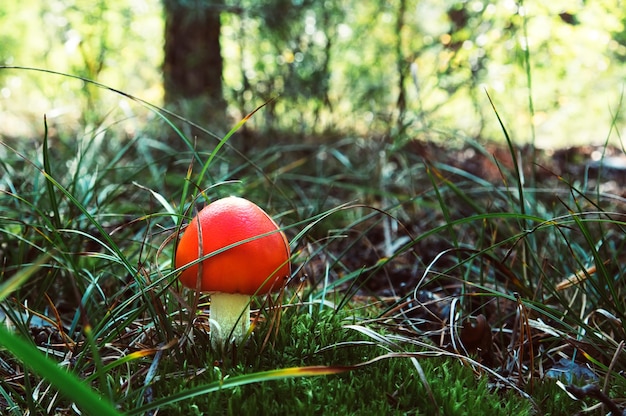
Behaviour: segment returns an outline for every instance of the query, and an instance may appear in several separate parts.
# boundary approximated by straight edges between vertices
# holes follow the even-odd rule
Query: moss
[[[532,413],[529,402],[508,392],[503,402],[501,395],[490,391],[486,379],[476,380],[471,370],[450,359],[434,358],[420,360],[436,402],[431,401],[411,360],[406,358],[393,358],[379,361],[352,371],[333,375],[268,380],[223,390],[173,404],[167,410],[168,414],[202,415],[289,414],[308,415],[329,414],[402,414],[425,415],[436,414],[436,408],[443,414],[466,415],[484,414],[497,415],[523,415]],[[278,368],[318,365],[347,365],[356,364],[388,352],[379,345],[364,344],[360,334],[342,327],[342,316],[329,311],[311,314],[292,311],[284,314],[279,332],[274,341],[274,347],[265,349],[261,356],[252,355],[253,346],[243,356],[241,362],[228,369],[222,368],[222,373],[230,377]],[[203,375],[192,379],[189,384],[170,381],[159,390],[172,393],[172,389],[185,389],[215,380],[221,371],[206,371]],[[260,343],[265,334],[258,333],[252,343]]]

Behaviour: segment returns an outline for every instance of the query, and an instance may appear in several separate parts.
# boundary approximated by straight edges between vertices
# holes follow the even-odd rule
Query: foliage
[[[256,130],[283,131],[300,135],[330,131],[358,130],[360,134],[387,134],[399,141],[424,133],[432,139],[449,140],[449,132],[457,130],[475,138],[499,136],[484,89],[489,91],[519,142],[531,142],[546,147],[567,143],[599,143],[604,139],[595,126],[608,123],[619,99],[625,68],[621,65],[624,10],[616,0],[573,5],[566,1],[546,2],[423,1],[409,0],[390,2],[370,1],[326,2],[269,0],[228,2],[215,6],[223,9],[222,54],[224,58],[225,95],[233,123],[269,99],[279,97],[250,123]],[[43,6],[32,0],[26,0],[18,7],[8,3],[0,5],[0,23],[7,28],[0,56],[0,63],[44,68],[91,78],[156,103],[162,98],[161,75],[163,32],[161,3],[153,0],[126,5],[121,2],[48,2]],[[34,74],[2,70],[2,109],[21,119],[28,112],[38,119],[42,113],[55,114],[67,124],[87,115],[95,119],[81,121],[98,125],[111,112],[126,112],[113,97],[87,85],[66,80],[56,85]],[[525,53],[530,52],[535,87],[527,90]],[[534,115],[518,111],[531,93],[535,103]],[[10,118],[12,128],[25,125],[39,126],[39,122],[19,123]],[[537,126],[534,135],[528,127],[531,122]],[[33,127],[27,134],[34,137]]]
[[[2,2],[0,8],[4,36],[10,37],[10,42],[2,42],[0,53],[0,64],[33,67],[52,70],[84,77],[118,87],[158,103],[162,94],[161,81],[158,69],[162,58],[162,24],[158,0],[150,0],[130,4],[120,1],[48,1],[26,0],[18,3]],[[8,135],[23,134],[33,137],[44,113],[62,125],[66,123],[68,135],[81,126],[91,128],[103,122],[112,110],[122,114],[126,109],[118,107],[119,101],[112,95],[99,96],[100,90],[87,83],[77,82],[67,78],[53,82],[42,74],[2,70],[0,74],[1,96],[0,109],[8,114],[4,123]],[[22,124],[34,126],[27,129]]]
[[[441,148],[424,149],[418,144],[348,138],[323,145],[286,142],[243,155],[230,140],[245,118],[206,152],[176,152],[138,133],[129,140],[106,140],[116,132],[106,124],[74,140],[72,148],[53,147],[48,123],[40,146],[14,148],[3,141],[1,227],[3,320],[9,328],[2,353],[2,407],[15,413],[60,411],[84,404],[65,389],[57,396],[51,359],[68,364],[67,384],[83,378],[95,394],[128,414],[163,408],[173,412],[208,412],[218,403],[233,413],[245,412],[248,405],[274,412],[276,404],[242,400],[244,396],[266,393],[294,398],[289,411],[309,413],[335,406],[337,412],[423,412],[460,413],[468,409],[520,414],[579,410],[595,401],[573,402],[546,375],[566,359],[565,375],[584,374],[583,384],[601,381],[607,396],[619,403],[625,386],[622,336],[626,319],[621,261],[624,223],[620,198],[601,191],[607,172],[600,167],[592,176],[541,174],[509,155],[518,152],[502,119],[500,124],[511,148],[492,157],[484,147],[467,139],[470,161],[441,156]],[[277,213],[294,250],[294,281],[276,298],[258,299],[254,306],[261,311],[252,339],[231,357],[210,353],[204,298],[180,290],[170,258],[179,228],[204,202],[229,193],[243,194]],[[49,358],[22,364],[27,357],[16,352],[20,342],[31,344],[23,353],[37,354],[34,344]],[[130,103],[160,116],[162,111],[129,96]],[[173,132],[191,148],[191,143],[170,123]]]

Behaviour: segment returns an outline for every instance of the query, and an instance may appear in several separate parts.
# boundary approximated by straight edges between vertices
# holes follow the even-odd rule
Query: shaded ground
[[[612,195],[617,198],[626,198],[626,156],[620,149],[586,146],[551,151],[537,150],[532,155],[530,147],[521,150],[518,155],[526,182],[525,187],[547,190],[556,190],[545,199],[552,199],[557,189],[567,191],[572,187],[591,194],[598,192]],[[421,157],[425,163],[435,168],[439,164],[458,168],[460,173],[440,172],[445,181],[459,183],[467,179],[467,173],[483,180],[495,187],[516,187],[509,174],[516,171],[508,147],[492,145],[479,149],[474,148],[452,149],[431,143],[411,142],[406,146],[405,150]],[[414,259],[407,253],[400,256],[384,274],[368,280],[365,286],[374,293],[385,296],[395,295],[405,295],[407,289],[413,288],[421,276],[417,272]],[[376,263],[385,252],[385,227],[379,226],[367,231],[366,238],[358,239],[360,243],[358,249],[352,250],[350,256],[346,256],[347,268],[353,270]],[[441,253],[450,248],[448,239],[444,237],[438,245],[436,237],[415,248],[424,264],[428,264]],[[413,238],[428,231],[419,218],[412,222],[404,222],[394,238],[402,238],[402,228],[409,232],[404,236]],[[351,239],[347,244],[351,245],[355,242]]]
[[[477,354],[486,365],[499,368],[501,375],[516,371],[512,366],[511,347],[517,344],[516,333],[499,329],[520,327],[517,301],[491,296],[472,285],[479,283],[496,292],[519,294],[524,298],[549,304],[556,301],[537,292],[521,279],[515,246],[510,244],[482,252],[480,231],[470,227],[460,228],[459,245],[454,246],[448,233],[435,234],[423,239],[418,238],[446,221],[441,214],[430,217],[428,212],[417,212],[394,231],[389,232],[389,222],[382,221],[374,225],[368,223],[354,228],[363,234],[339,242],[332,249],[341,260],[341,270],[361,271],[356,286],[352,283],[345,289],[361,296],[389,299],[389,325],[398,325],[398,330],[428,336],[440,346],[456,350],[462,348],[471,354]],[[583,202],[592,204],[593,195],[604,195],[608,200],[626,198],[626,157],[620,149],[587,146],[551,151],[522,149],[518,155],[526,190],[540,189],[536,199],[547,206],[561,204],[568,194],[590,195],[589,201]],[[470,183],[482,186],[489,184],[493,189],[504,188],[517,189],[516,169],[507,147],[491,145],[485,148],[450,149],[430,143],[411,142],[403,150],[419,157],[431,169],[440,185]],[[568,354],[581,345],[572,341],[567,345],[551,344],[547,332],[535,331],[532,344],[527,342],[520,349],[528,354],[552,347]],[[560,371],[582,378],[595,377],[584,365],[570,362],[566,369],[556,353],[545,363],[547,372]],[[506,239],[508,230],[495,220],[481,231],[492,234],[494,243]],[[312,260],[307,269],[311,276],[322,276],[328,259]],[[481,207],[493,208],[493,212],[502,212],[503,208],[495,196],[493,201],[481,200]],[[463,208],[459,209],[459,201],[448,201],[455,206],[452,220],[462,220]],[[567,278],[556,271],[547,273],[555,279],[554,284]],[[468,217],[478,214],[469,203],[465,213]],[[451,312],[460,312],[460,321],[451,323]],[[618,273],[619,264],[612,264],[612,268]],[[624,256],[620,255],[620,264],[626,263]],[[453,327],[457,327],[458,333],[451,333]],[[546,267],[550,267],[550,259],[546,259]],[[444,172],[437,166],[447,166]],[[601,363],[607,360],[596,356]],[[397,298],[403,300],[398,307]],[[485,193],[487,199],[493,194]]]

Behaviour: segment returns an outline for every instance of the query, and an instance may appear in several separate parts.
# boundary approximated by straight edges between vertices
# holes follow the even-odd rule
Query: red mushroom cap
[[[180,239],[175,256],[175,267],[180,268],[204,256],[238,242],[262,235],[264,236],[238,245],[208,258],[202,262],[202,274],[199,287],[199,291],[245,294],[249,295],[266,293],[272,289],[278,289],[280,285],[274,284],[276,280],[290,275],[289,259],[290,255],[288,241],[273,219],[254,203],[240,197],[227,197],[211,203],[199,212],[189,225]],[[183,285],[192,288],[197,288],[198,272],[199,268],[196,264],[182,271],[180,278]],[[200,241],[198,226],[200,224],[202,232]],[[202,240],[202,251],[198,246]]]

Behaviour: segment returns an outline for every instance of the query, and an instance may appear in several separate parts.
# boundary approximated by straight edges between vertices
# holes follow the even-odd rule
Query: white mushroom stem
[[[239,344],[249,330],[250,324],[250,296],[241,294],[233,294],[218,292],[211,293],[210,314],[210,334],[212,347],[217,351],[221,351],[226,345],[226,349],[232,343]]]

